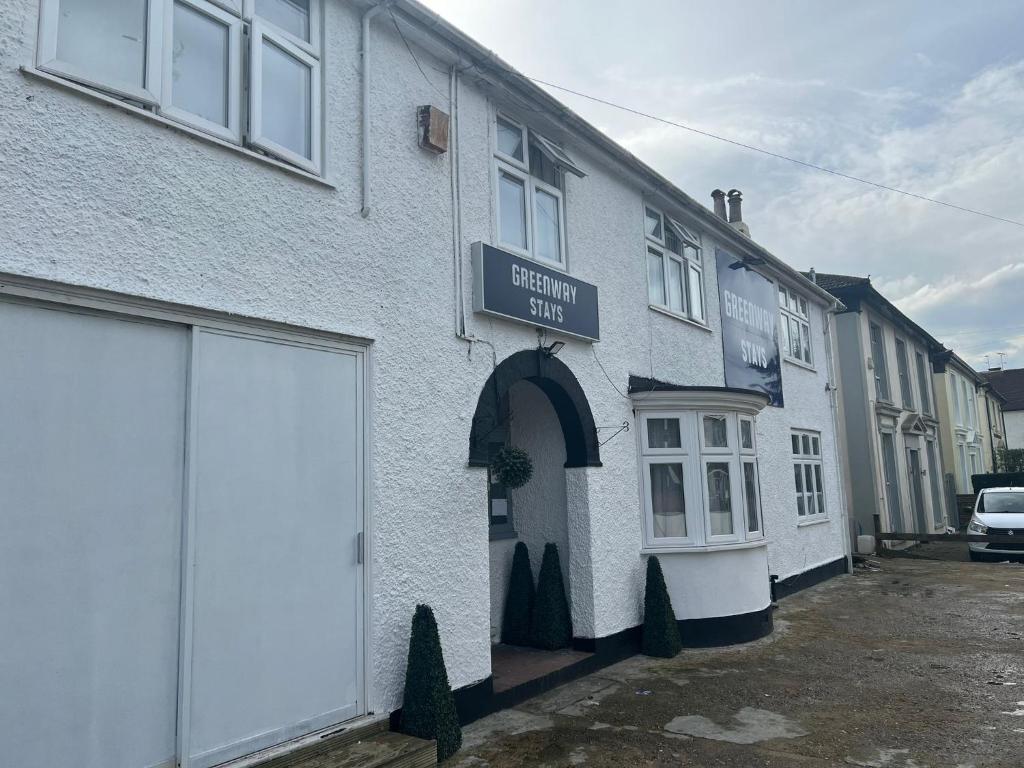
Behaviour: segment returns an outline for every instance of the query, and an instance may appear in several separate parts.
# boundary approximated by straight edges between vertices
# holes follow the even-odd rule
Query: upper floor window
[[[821,446],[820,433],[811,431],[794,430],[791,435],[791,444],[793,460],[797,511],[798,517],[805,518],[826,515],[825,495],[823,487]]]
[[[660,547],[732,543],[763,538],[763,530],[753,417],[729,412],[674,411],[647,411],[642,418],[641,451],[645,513],[645,541],[648,546]]]
[[[163,116],[230,142],[247,146],[317,174],[321,170],[320,0],[190,0],[41,0],[38,67],[136,103]]]
[[[910,379],[909,362],[906,343],[903,339],[897,337],[896,342],[897,363],[902,403],[904,407],[909,410],[913,410],[914,406],[912,388]]]
[[[891,402],[891,397],[882,329],[878,324],[871,323],[869,328],[871,355],[876,385],[876,396],[879,401]]]
[[[585,175],[559,145],[504,115],[498,114],[495,120],[495,163],[497,190],[498,241],[501,246],[539,260],[565,266],[564,175],[566,171],[581,177]]]
[[[646,252],[649,298],[650,304],[701,323],[705,322],[706,317],[703,282],[703,265],[701,244],[699,236],[650,206],[645,206]]]
[[[782,348],[787,357],[808,364],[812,364],[809,322],[809,307],[806,299],[784,286],[779,284],[779,298],[782,338]]]
[[[923,413],[930,415],[932,414],[930,388],[926,362],[923,354],[919,352],[915,352],[915,358],[921,402],[921,408]]]
[[[956,377],[951,371],[949,376],[951,395],[953,401],[955,420],[956,425],[964,425],[963,413],[959,391],[959,385]]]

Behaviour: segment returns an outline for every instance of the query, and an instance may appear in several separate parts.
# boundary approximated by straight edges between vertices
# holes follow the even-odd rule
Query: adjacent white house
[[[932,386],[932,362],[946,350],[874,288],[869,278],[817,273],[813,279],[842,301],[847,310],[835,319],[844,430],[844,477],[849,486],[854,536],[873,535],[876,527],[883,532],[936,533],[944,530],[950,515],[942,473],[943,457],[941,419],[944,412],[943,395]]]
[[[837,411],[829,332],[839,301],[748,238],[736,191],[705,208],[453,27],[411,0],[386,4],[335,0],[4,0],[0,5],[0,145],[5,193],[0,197],[0,502],[5,526],[0,548],[0,734],[11,764],[93,768],[210,767],[345,721],[387,715],[400,707],[410,620],[417,603],[429,603],[438,617],[449,675],[465,718],[487,709],[512,545],[527,541],[537,569],[543,543],[560,545],[576,649],[600,661],[632,650],[641,621],[645,556],[658,554],[688,643],[737,642],[771,632],[771,578],[782,594],[846,569],[847,523],[836,436]],[[490,456],[507,443],[530,453],[535,477],[519,490],[504,489],[489,476]]]

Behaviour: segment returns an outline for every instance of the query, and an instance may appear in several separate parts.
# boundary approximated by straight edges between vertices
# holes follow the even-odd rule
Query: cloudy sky
[[[426,0],[426,4],[528,75],[786,155],[1024,223],[1024,7],[1020,0],[960,2],[856,2],[721,0],[717,2],[586,0]],[[699,200],[709,204],[713,187],[744,190],[744,216],[757,240],[796,267],[870,276],[877,287],[914,319],[976,367],[984,368],[986,355],[1007,354],[1007,366],[1024,367],[1024,229],[868,187],[757,154],[553,90],[555,95]]]

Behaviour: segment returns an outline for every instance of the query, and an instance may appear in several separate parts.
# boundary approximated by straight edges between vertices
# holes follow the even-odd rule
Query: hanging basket
[[[525,450],[510,446],[501,449],[493,458],[490,465],[491,470],[503,486],[513,489],[521,487],[532,478],[533,466],[531,458]]]

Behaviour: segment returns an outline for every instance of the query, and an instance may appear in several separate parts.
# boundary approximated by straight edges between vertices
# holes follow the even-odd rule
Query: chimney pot
[[[728,199],[729,214],[728,221],[731,223],[737,223],[742,222],[742,212],[741,208],[742,202],[742,193],[736,189],[731,189],[727,195]]]
[[[714,213],[722,219],[728,222],[727,213],[726,215],[725,193],[720,189],[715,189],[711,194],[714,205]]]

